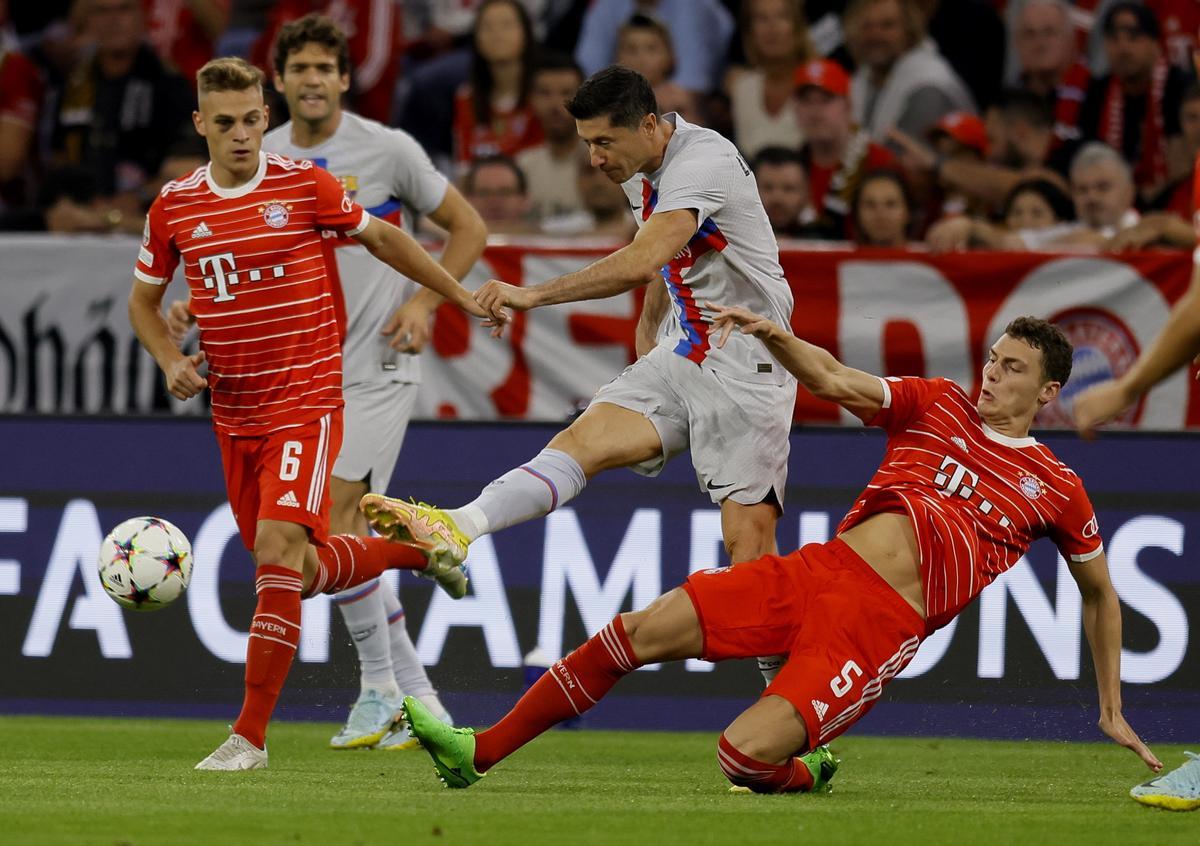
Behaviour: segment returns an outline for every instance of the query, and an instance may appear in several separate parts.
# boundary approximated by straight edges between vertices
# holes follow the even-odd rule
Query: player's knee
[[[752,560],[774,551],[775,547],[774,534],[774,521],[767,525],[765,521],[748,520],[741,523],[735,528],[726,533],[724,540],[725,549],[731,561],[735,562]]]
[[[284,524],[273,521],[264,521],[260,526],[255,539],[253,555],[257,565],[272,564],[280,564],[285,566],[302,563],[304,550],[309,540],[305,528],[295,524]]]

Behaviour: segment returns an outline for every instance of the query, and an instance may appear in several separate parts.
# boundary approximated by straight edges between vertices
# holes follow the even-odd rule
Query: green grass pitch
[[[730,795],[715,763],[715,735],[554,731],[522,750],[469,791],[444,790],[423,751],[333,752],[324,747],[336,727],[330,724],[278,723],[272,727],[269,771],[232,774],[194,772],[191,766],[224,739],[225,726],[209,721],[0,717],[0,844],[103,844],[107,846],[321,844],[638,844],[879,844],[885,846],[948,844],[1200,844],[1200,814],[1175,814],[1141,807],[1126,797],[1130,785],[1147,777],[1131,753],[1110,745],[843,737],[834,747],[844,761],[830,795],[796,796]],[[1155,750],[1171,768],[1181,762],[1178,746]]]

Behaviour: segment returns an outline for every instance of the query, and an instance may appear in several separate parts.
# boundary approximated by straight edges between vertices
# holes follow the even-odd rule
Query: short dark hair
[[[1021,120],[1037,128],[1044,129],[1053,129],[1055,122],[1054,109],[1046,99],[1026,89],[1010,88],[1002,92],[995,105],[1006,121]]]
[[[573,71],[582,82],[585,75],[577,61],[569,54],[557,51],[543,51],[538,56],[537,63],[533,71],[534,75],[544,72]]]
[[[804,162],[798,151],[793,149],[779,146],[768,146],[761,149],[753,158],[751,164],[752,171],[757,173],[762,166],[771,166],[796,165],[804,169]]]
[[[612,125],[632,129],[637,128],[647,114],[658,114],[658,104],[652,88],[646,78],[636,71],[619,66],[612,65],[594,74],[583,82],[576,94],[566,105],[567,110],[576,120],[588,120],[607,115]]]
[[[1042,352],[1042,372],[1045,379],[1065,385],[1070,377],[1072,368],[1073,346],[1059,327],[1048,321],[1030,316],[1023,316],[1010,321],[1004,332],[1010,337],[1022,340],[1030,346]]]
[[[1111,6],[1102,23],[1102,32],[1105,37],[1110,37],[1115,34],[1116,22],[1116,16],[1120,14],[1129,14],[1135,16],[1137,29],[1140,33],[1155,40],[1159,40],[1161,31],[1159,22],[1153,10],[1139,1],[1124,0]]]
[[[303,49],[310,42],[325,48],[337,56],[339,74],[346,74],[350,72],[349,50],[345,34],[331,18],[315,13],[310,13],[298,19],[286,23],[280,30],[275,42],[273,60],[274,68],[277,74],[282,78],[289,54]]]
[[[527,193],[527,179],[521,167],[510,157],[500,154],[481,156],[473,161],[463,179],[463,190],[465,194],[474,194],[475,180],[479,171],[485,167],[498,166],[509,169],[515,176],[518,183],[519,192],[523,195]]]
[[[1073,221],[1075,217],[1075,209],[1073,199],[1057,183],[1045,178],[1034,178],[1021,181],[1014,186],[1007,196],[1004,203],[1003,216],[1007,218],[1017,197],[1026,193],[1034,193],[1041,197],[1051,209],[1057,222]]]

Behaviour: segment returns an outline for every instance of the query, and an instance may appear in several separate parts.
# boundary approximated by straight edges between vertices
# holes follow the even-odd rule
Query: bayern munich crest
[[[1038,499],[1042,494],[1042,486],[1040,480],[1036,477],[1027,473],[1021,477],[1018,484],[1021,491],[1026,497],[1032,500]]]
[[[286,205],[282,202],[274,201],[260,208],[265,223],[269,226],[277,229],[282,228],[287,225],[290,217],[290,204]]]
[[[1120,318],[1107,310],[1096,308],[1081,308],[1066,311],[1048,318],[1062,330],[1074,348],[1071,377],[1060,393],[1058,398],[1044,407],[1037,417],[1037,426],[1072,427],[1071,409],[1074,399],[1092,386],[1124,374],[1137,358],[1140,349],[1133,333]],[[1141,402],[1115,419],[1126,425],[1134,424],[1140,414]]]

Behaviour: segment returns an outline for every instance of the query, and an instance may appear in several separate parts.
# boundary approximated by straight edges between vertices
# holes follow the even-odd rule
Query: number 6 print
[[[852,660],[848,660],[844,665],[839,676],[834,677],[830,683],[830,687],[833,693],[839,698],[844,697],[853,688],[853,676],[862,676],[863,672],[859,666]]]
[[[303,445],[301,441],[289,441],[284,444],[279,477],[280,481],[292,481],[298,478],[300,467],[300,457]]]

